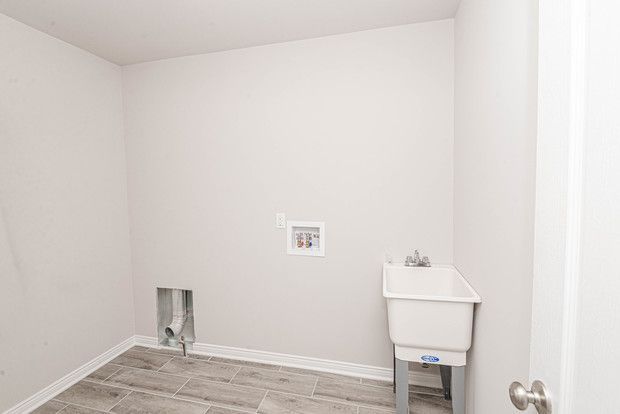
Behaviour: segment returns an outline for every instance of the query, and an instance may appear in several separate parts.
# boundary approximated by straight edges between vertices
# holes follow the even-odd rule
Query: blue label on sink
[[[439,358],[435,356],[429,355],[425,355],[421,357],[422,360],[426,362],[433,363],[439,362]]]

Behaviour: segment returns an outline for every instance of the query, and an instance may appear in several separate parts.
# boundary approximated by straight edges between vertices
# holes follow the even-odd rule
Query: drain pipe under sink
[[[165,332],[168,338],[174,338],[178,336],[182,331],[184,327],[187,317],[185,298],[185,292],[180,289],[172,289],[172,322],[165,328]]]

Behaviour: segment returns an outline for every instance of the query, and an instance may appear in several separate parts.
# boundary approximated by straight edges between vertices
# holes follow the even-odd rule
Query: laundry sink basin
[[[395,346],[396,357],[402,360],[454,366],[462,366],[466,364],[466,353],[471,345],[472,328],[474,304],[481,302],[480,297],[467,281],[453,265],[434,265],[430,267],[407,267],[402,264],[393,264],[385,263],[383,269],[383,295],[387,301],[389,331],[390,337]]]

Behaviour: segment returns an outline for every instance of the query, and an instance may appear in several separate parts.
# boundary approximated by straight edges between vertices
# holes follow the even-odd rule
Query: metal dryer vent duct
[[[172,321],[165,329],[165,333],[169,338],[173,338],[178,336],[182,331],[184,327],[187,317],[185,294],[185,291],[180,289],[172,289]]]

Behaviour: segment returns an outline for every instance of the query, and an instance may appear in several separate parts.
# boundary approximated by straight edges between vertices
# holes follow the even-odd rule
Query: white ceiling
[[[460,0],[79,0],[0,0],[0,12],[37,29],[84,49],[115,63],[122,65],[174,57],[282,42],[412,23],[452,18]]]

